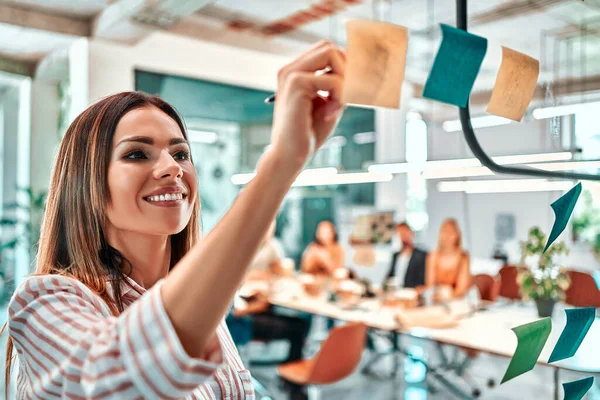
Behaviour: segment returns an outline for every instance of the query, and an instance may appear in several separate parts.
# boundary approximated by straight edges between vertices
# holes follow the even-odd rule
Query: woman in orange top
[[[334,271],[344,267],[344,250],[338,241],[338,235],[334,225],[331,221],[321,221],[317,228],[314,241],[308,246],[304,253],[301,266],[302,271],[308,273],[325,275],[329,276],[333,275]]]
[[[470,266],[469,254],[463,249],[461,239],[461,232],[455,219],[447,219],[442,224],[440,229],[438,246],[436,250],[429,253],[426,263],[426,287],[431,287],[438,286],[451,288],[451,297],[461,297],[465,295],[471,283]]]

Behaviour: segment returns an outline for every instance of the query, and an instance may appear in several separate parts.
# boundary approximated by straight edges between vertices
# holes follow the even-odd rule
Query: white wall
[[[277,71],[288,61],[288,57],[224,46],[183,37],[163,32],[156,32],[134,46],[126,46],[95,40],[89,41],[89,75],[88,102],[92,102],[102,97],[121,91],[134,90],[134,70],[138,69],[183,76],[266,90],[275,90]]]

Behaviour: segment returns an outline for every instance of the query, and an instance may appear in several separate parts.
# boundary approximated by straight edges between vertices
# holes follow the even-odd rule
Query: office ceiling
[[[406,78],[419,86],[424,83],[440,40],[438,23],[455,24],[455,1],[449,0],[161,0],[0,0],[0,69],[12,72],[33,74],[40,61],[50,54],[65,48],[79,37],[95,37],[134,45],[157,29],[248,48],[294,54],[310,43],[323,38],[333,40],[343,46],[345,42],[344,21],[349,18],[362,18],[388,21],[409,27],[409,51]],[[540,59],[542,69],[540,81],[560,82],[561,92],[600,89],[600,0],[470,0],[469,5],[469,27],[472,32],[489,38],[489,49],[474,91],[488,91],[493,84],[501,55],[500,45],[508,46]],[[300,11],[308,11],[313,4],[327,4],[340,8],[330,16],[311,22],[295,24],[295,29],[266,37],[263,32]]]

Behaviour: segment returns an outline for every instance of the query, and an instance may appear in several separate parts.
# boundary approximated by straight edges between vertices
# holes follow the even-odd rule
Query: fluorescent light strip
[[[216,143],[218,139],[217,133],[210,131],[205,131],[190,129],[188,129],[187,133],[189,141],[199,143],[212,144]]]
[[[480,166],[482,167],[459,168],[425,171],[423,171],[422,175],[424,179],[433,179],[456,178],[482,176],[491,176],[496,175],[486,167]],[[563,171],[589,169],[600,169],[600,161],[573,161],[569,162],[563,162],[536,164],[523,164],[523,166],[549,171]]]
[[[355,173],[345,173],[326,176],[320,176],[314,175],[297,179],[292,185],[294,187],[314,186],[333,185],[341,185],[365,183],[385,182],[393,180],[393,174],[385,174],[365,172],[357,172]]]
[[[551,191],[565,191],[570,189],[574,184],[570,181],[550,181],[543,179],[514,179],[512,180],[489,180],[467,181],[462,181],[442,182],[438,183],[437,188],[439,192],[463,192],[471,194],[494,193],[536,192]]]
[[[338,174],[337,168],[333,167],[326,167],[324,168],[316,168],[303,170],[297,177],[296,181],[300,179],[305,179],[317,176],[327,177]],[[231,182],[235,185],[242,186],[247,184],[255,177],[256,173],[251,173],[235,174],[231,176]]]
[[[569,115],[574,114],[577,112],[583,111],[596,108],[596,109],[600,106],[600,102],[591,102],[589,103],[582,103],[576,104],[555,106],[535,109],[532,113],[533,119],[545,119],[549,118]]]
[[[420,172],[439,169],[456,168],[481,167],[481,162],[475,158],[459,159],[447,160],[427,161],[423,163],[400,163],[378,164],[373,164],[368,167],[368,172],[381,173],[390,173],[394,174],[412,172]],[[558,152],[554,153],[542,153],[518,155],[491,157],[494,161],[501,165],[529,163],[547,161],[552,161],[571,160],[574,155],[570,152]]]
[[[499,126],[509,124],[512,120],[502,117],[491,115],[488,116],[484,116],[471,118],[471,123],[474,128],[483,128],[488,127]],[[445,121],[442,125],[443,130],[446,132],[454,132],[462,130],[462,125],[460,120],[451,120],[449,121]]]

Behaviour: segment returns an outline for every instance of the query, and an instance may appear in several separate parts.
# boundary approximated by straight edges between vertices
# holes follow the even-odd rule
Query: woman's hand
[[[272,154],[280,161],[279,165],[294,175],[300,171],[311,154],[323,144],[332,131],[343,109],[340,99],[344,80],[345,66],[345,53],[332,43],[325,41],[316,44],[295,60],[281,69],[278,75],[278,81],[277,100],[275,106],[272,136]],[[332,69],[329,73],[320,75],[314,73],[326,68]],[[327,97],[321,96],[317,91],[326,91],[330,93]]]

